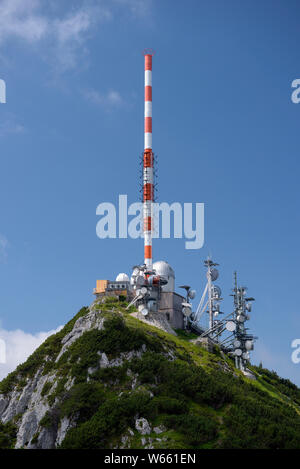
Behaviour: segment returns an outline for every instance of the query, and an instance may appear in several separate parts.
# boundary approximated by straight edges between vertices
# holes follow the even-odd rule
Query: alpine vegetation
[[[48,338],[29,358],[0,383],[0,448],[48,449],[53,448],[89,449],[106,448],[186,448],[300,448],[300,390],[292,383],[263,368],[250,367],[257,380],[250,379],[235,367],[234,359],[224,354],[216,345],[210,353],[195,341],[196,334],[179,329],[176,335],[141,321],[135,317],[134,307],[127,308],[127,302],[113,297],[104,297],[93,302],[91,306],[82,308],[62,330]]]

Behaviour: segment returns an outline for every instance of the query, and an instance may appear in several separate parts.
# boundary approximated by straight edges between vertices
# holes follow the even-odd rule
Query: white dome
[[[156,273],[156,274],[165,278],[169,281],[166,285],[162,286],[162,291],[170,292],[174,292],[175,288],[175,273],[171,266],[166,262],[164,261],[158,261],[153,264],[153,269]]]
[[[116,278],[116,281],[124,282],[128,282],[129,280],[129,278],[127,274],[125,273],[119,273]]]
[[[167,277],[169,276],[175,278],[175,274],[174,271],[170,265],[165,261],[158,261],[153,264],[153,268],[156,272],[158,275],[162,275]]]

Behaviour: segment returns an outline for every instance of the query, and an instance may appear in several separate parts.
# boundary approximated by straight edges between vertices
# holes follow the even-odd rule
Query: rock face
[[[22,416],[19,422],[19,428],[17,436],[16,448],[21,448],[29,444],[33,436],[37,432],[39,421],[42,419],[49,408],[49,404],[42,398],[41,393],[44,385],[47,381],[51,384],[55,376],[54,375],[42,376],[42,370],[38,370],[34,378],[27,383],[22,391],[15,390],[6,397],[2,397],[2,402],[5,401],[6,405],[0,413],[1,420],[5,423],[20,415]]]
[[[76,420],[71,421],[68,417],[64,417],[61,421],[60,423],[60,427],[58,429],[56,437],[55,446],[59,446],[63,441],[68,431],[76,425]]]
[[[73,343],[85,332],[92,329],[97,329],[101,330],[103,328],[104,318],[96,311],[92,311],[85,316],[78,319],[75,324],[71,332],[64,337],[61,342],[63,346],[61,350],[56,359],[57,363],[61,357],[71,345]]]
[[[158,434],[162,433],[166,431],[166,428],[165,427],[161,425],[162,426],[154,427],[153,431],[157,434]]]
[[[151,428],[146,418],[140,418],[135,420],[135,427],[140,434],[143,435],[147,435],[151,433]]]
[[[149,313],[146,317],[141,314],[137,312],[133,312],[132,316],[137,318],[141,321],[151,326],[153,326],[166,332],[173,335],[176,335],[175,331],[172,328],[168,322],[164,314],[160,313]]]
[[[192,342],[203,347],[208,351],[211,353],[214,351],[215,345],[213,341],[208,337],[205,337],[203,338],[200,337],[196,339]]]
[[[15,444],[15,448],[43,449],[52,449],[60,446],[69,430],[76,425],[76,416],[72,418],[63,415],[62,419],[57,418],[59,403],[59,399],[55,398],[50,404],[48,398],[56,389],[59,380],[55,371],[45,373],[44,368],[46,363],[42,363],[32,378],[28,378],[22,387],[14,386],[12,390],[5,394],[0,394],[0,423],[14,422],[17,426],[18,430]],[[72,328],[61,340],[61,347],[55,359],[56,365],[73,344],[88,331],[95,330],[101,331],[104,326],[105,318],[101,311],[95,309],[93,304],[88,313],[77,319]],[[120,353],[118,357],[110,359],[105,352],[98,351],[99,360],[96,366],[87,368],[87,384],[97,371],[103,369],[122,367],[124,363],[141,357],[147,351],[144,343],[140,349]],[[63,393],[67,393],[74,387],[74,377],[66,376],[64,384]],[[149,433],[149,425],[145,419],[141,419],[143,435]],[[132,390],[137,386],[137,378],[129,371],[128,376],[132,376]],[[47,423],[47,419],[52,421]]]
[[[4,423],[11,421],[16,421],[18,428],[16,443],[14,448],[34,448],[49,449],[54,448],[60,445],[64,439],[67,431],[75,425],[77,421],[70,421],[66,416],[53,427],[44,427],[40,424],[43,418],[51,408],[46,396],[42,395],[45,384],[48,388],[48,395],[55,390],[56,384],[56,373],[43,374],[43,363],[32,378],[27,380],[25,386],[19,390],[17,385],[11,392],[6,395],[0,394],[0,420]],[[100,311],[91,310],[90,312],[76,321],[71,331],[62,338],[61,343],[62,347],[56,359],[57,363],[63,355],[75,341],[79,339],[84,333],[93,329],[103,329],[104,319]],[[131,359],[135,356],[139,356],[139,352],[132,352],[110,362],[105,353],[100,354],[99,363],[97,369],[89,369],[89,374],[91,374],[101,367],[118,366],[122,364],[124,359]],[[74,379],[69,378],[66,382],[64,388],[66,392],[71,389],[74,383]]]

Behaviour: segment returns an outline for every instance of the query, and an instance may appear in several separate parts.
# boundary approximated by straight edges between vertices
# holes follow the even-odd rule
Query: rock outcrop
[[[48,398],[55,390],[59,379],[56,372],[44,373],[47,360],[37,369],[33,377],[27,378],[23,386],[17,385],[9,392],[5,394],[0,394],[0,420],[4,423],[14,421],[18,428],[16,437],[15,448],[44,449],[52,449],[60,446],[69,430],[76,426],[76,416],[72,418],[65,416],[55,418],[55,413],[59,414],[58,409],[60,401],[57,397],[51,405]],[[104,327],[105,317],[101,310],[95,309],[93,305],[86,314],[78,318],[70,331],[62,337],[60,350],[55,359],[57,365],[64,355],[77,340],[87,332],[93,330],[101,331]],[[139,350],[131,350],[127,352],[122,352],[116,357],[110,359],[105,352],[97,351],[98,359],[96,366],[88,367],[86,381],[90,382],[94,374],[99,370],[122,367],[125,363],[142,356],[147,350],[146,345],[142,344]],[[74,385],[75,378],[71,376],[66,376],[63,391],[66,393],[72,389]],[[132,377],[132,390],[137,386],[137,379],[132,372],[128,374]],[[52,420],[51,423],[42,421],[49,415]],[[43,392],[47,386],[47,393]]]
[[[49,428],[40,426],[42,419],[51,408],[46,396],[54,391],[57,384],[56,379],[56,373],[43,374],[45,362],[40,367],[32,378],[28,378],[23,388],[16,387],[6,395],[0,394],[0,419],[4,424],[17,418],[17,425],[18,429],[15,448],[39,448],[43,449],[54,448],[60,445],[69,429],[77,423],[65,417],[57,424],[56,428],[51,427]],[[57,363],[70,346],[86,332],[95,329],[101,330],[103,328],[104,318],[99,311],[91,311],[76,321],[71,331],[62,338],[61,343],[61,349],[55,360]],[[66,392],[71,389],[75,381],[70,377],[66,382],[64,388]],[[103,353],[98,365],[104,367],[109,366],[107,358]],[[43,396],[43,390],[46,384],[48,388],[48,394]]]
[[[132,315],[133,317],[137,318],[141,321],[148,325],[153,326],[166,332],[173,335],[176,335],[175,331],[172,328],[167,320],[165,315],[161,313],[149,313],[146,317],[142,315],[143,314],[137,312],[133,312]]]

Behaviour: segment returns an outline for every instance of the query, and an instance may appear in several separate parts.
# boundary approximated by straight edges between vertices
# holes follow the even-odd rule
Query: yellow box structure
[[[101,293],[105,293],[106,289],[108,285],[108,280],[97,280],[96,283],[96,288],[94,289],[94,293],[96,294]]]

